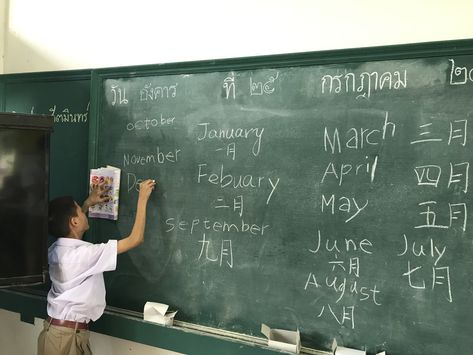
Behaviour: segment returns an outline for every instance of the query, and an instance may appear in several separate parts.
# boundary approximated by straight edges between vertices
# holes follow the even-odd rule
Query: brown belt
[[[88,323],[84,322],[75,322],[73,321],[56,319],[51,317],[49,317],[45,320],[52,325],[61,326],[74,329],[78,329],[83,330],[88,329]]]

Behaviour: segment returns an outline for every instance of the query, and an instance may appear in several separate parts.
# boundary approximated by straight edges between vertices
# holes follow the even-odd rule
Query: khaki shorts
[[[74,330],[76,329],[61,326],[51,325],[48,321],[44,320],[44,327],[39,336],[38,341],[38,355],[92,355],[89,340],[89,330]]]

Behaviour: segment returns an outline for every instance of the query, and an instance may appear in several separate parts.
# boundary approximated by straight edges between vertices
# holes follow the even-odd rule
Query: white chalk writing
[[[250,96],[256,95],[259,96],[266,94],[267,95],[273,94],[275,90],[274,86],[273,86],[276,80],[279,76],[279,72],[276,72],[275,76],[269,76],[268,80],[264,82],[262,81],[257,82],[253,81],[253,77],[250,77]]]
[[[328,94],[353,93],[357,94],[357,98],[364,98],[369,99],[372,93],[372,92],[386,90],[398,90],[407,88],[407,70],[402,71],[386,72],[380,74],[376,71],[370,72],[364,72],[358,75],[352,72],[346,72],[342,74],[331,75],[329,74],[323,76],[321,80],[321,90],[322,94]]]
[[[220,267],[221,267],[225,260],[225,265],[229,267],[229,268],[233,268],[233,259],[232,240],[222,240],[219,252],[219,255],[212,257],[209,251],[210,246],[211,248],[211,240],[206,240],[206,236],[204,232],[202,240],[197,241],[202,244],[198,260],[204,259],[208,262],[218,262]],[[215,244],[218,242],[214,242]]]
[[[175,98],[177,95],[177,90],[178,82],[173,85],[163,86],[154,86],[150,83],[145,84],[143,89],[140,90],[140,101],[156,101],[160,99],[164,99]]]
[[[355,198],[353,197],[350,198],[345,196],[341,196],[337,200],[335,194],[332,194],[328,199],[323,193],[321,196],[321,212],[325,212],[327,209],[333,216],[337,211],[348,214],[348,218],[344,221],[347,223],[352,220],[360,214],[367,206],[369,202],[367,199],[363,204],[359,204]]]
[[[447,142],[448,145],[452,145],[455,143],[465,146],[467,141],[467,120],[455,120],[449,122],[449,136]],[[434,127],[434,122],[428,122],[418,126],[419,130],[419,139],[413,140],[412,139],[411,144],[427,143],[438,142],[443,142],[444,140],[438,132],[434,133],[431,131]]]
[[[356,128],[353,127],[348,129],[345,134],[345,140],[343,145],[341,142],[339,131],[336,127],[330,135],[327,127],[324,128],[324,151],[329,151],[333,154],[342,152],[342,148],[347,149],[360,150],[370,146],[376,146],[390,137],[394,137],[396,129],[396,125],[388,119],[388,112],[386,112],[383,125],[380,129]]]
[[[224,164],[221,165],[218,173],[206,171],[207,164],[198,164],[198,170],[197,183],[207,182],[214,185],[220,186],[220,188],[227,188],[227,187],[235,189],[252,188],[262,188],[263,184],[271,189],[266,200],[266,204],[268,204],[279,183],[279,177],[275,178],[260,176],[256,176],[251,174],[241,175],[237,175],[227,174],[224,169]]]
[[[254,156],[258,156],[261,150],[261,146],[262,138],[264,132],[264,128],[228,128],[224,129],[212,128],[210,123],[200,123],[197,125],[203,129],[200,133],[197,138],[198,141],[217,139],[221,140],[224,139],[235,139],[239,138],[246,139],[250,139],[250,137],[255,137],[256,139],[253,145],[252,152]]]
[[[88,118],[90,103],[88,103],[84,112],[73,112],[73,110],[67,107],[63,108],[62,110],[58,110],[56,103],[48,109],[48,113],[54,118],[54,123],[58,123],[77,124],[86,123],[88,122]],[[35,107],[33,106],[30,111],[31,115],[35,113]]]
[[[453,59],[449,59],[449,60],[451,64],[450,77],[450,82],[449,80],[450,85],[463,85],[467,83],[468,82],[473,82],[473,68],[461,67],[455,65],[455,60]]]
[[[370,182],[373,182],[375,177],[376,169],[378,162],[378,156],[375,156],[372,162],[363,163],[359,164],[346,163],[336,164],[332,162],[329,162],[325,170],[320,182],[323,184],[326,178],[333,178],[337,181],[339,186],[341,186],[344,178],[351,175],[358,176],[363,174],[369,177]],[[370,158],[367,155],[365,158],[366,159]]]
[[[127,131],[140,130],[148,130],[152,128],[167,126],[170,126],[174,124],[175,116],[164,116],[162,113],[159,118],[146,118],[141,120],[137,120],[132,122],[127,122],[126,127]]]
[[[126,97],[126,88],[123,88],[117,85],[112,85],[111,88],[112,93],[113,97],[111,105],[114,106],[117,104],[120,105],[126,105],[128,104],[128,100]]]
[[[270,226],[267,224],[247,223],[244,219],[241,219],[237,222],[228,222],[224,220],[213,220],[206,218],[195,217],[189,220],[173,217],[165,219],[165,233],[176,232],[183,232],[188,233],[191,235],[196,232],[206,231],[220,233],[237,233],[246,234],[252,236],[263,236],[265,232]]]
[[[232,76],[226,77],[222,86],[225,91],[225,98],[228,100],[231,96],[234,100],[235,98],[235,78],[232,74]]]
[[[132,165],[139,165],[143,166],[148,165],[157,165],[167,163],[174,163],[178,162],[179,158],[180,149],[176,149],[169,151],[162,152],[159,146],[156,146],[155,151],[151,153],[146,154],[140,153],[123,153],[123,168]]]
[[[459,190],[464,193],[468,193],[469,179],[469,162],[451,163],[450,161],[450,172],[448,180],[446,184],[447,188],[454,186],[459,187]],[[414,168],[418,186],[432,186],[438,188],[442,172],[442,169],[439,165],[429,164],[427,165],[421,165]]]

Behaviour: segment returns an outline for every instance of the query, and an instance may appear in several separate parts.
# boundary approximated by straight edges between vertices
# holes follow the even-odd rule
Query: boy
[[[92,244],[82,240],[83,235],[89,228],[88,220],[86,214],[89,207],[106,201],[107,197],[102,194],[103,185],[93,185],[91,192],[81,208],[71,197],[62,197],[52,200],[49,204],[49,217],[48,228],[51,235],[58,238],[48,250],[49,272],[52,284],[47,297],[48,304],[47,309],[48,316],[44,323],[44,328],[38,337],[38,355],[91,355],[88,326],[89,321],[95,321],[102,315],[105,308],[105,286],[102,272],[116,270],[117,254],[125,252],[141,244],[144,240],[144,234],[146,218],[146,208],[149,197],[155,186],[155,180],[145,180],[140,185],[135,221],[130,235],[126,238],[119,240],[110,240],[106,243],[98,244]]]

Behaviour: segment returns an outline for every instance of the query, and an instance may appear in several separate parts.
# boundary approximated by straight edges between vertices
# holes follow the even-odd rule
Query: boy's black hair
[[[50,201],[49,204],[48,228],[49,234],[56,238],[61,237],[68,235],[70,231],[69,226],[69,220],[73,217],[77,217],[77,213],[76,206],[75,202],[71,196],[65,196],[57,198]]]

